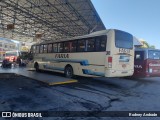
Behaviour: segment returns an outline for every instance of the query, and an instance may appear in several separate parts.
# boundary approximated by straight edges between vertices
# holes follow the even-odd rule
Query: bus
[[[34,44],[31,48],[31,52],[33,53],[33,62],[28,66],[33,66],[36,70],[37,71],[41,70],[45,70],[64,73],[66,77],[70,78],[74,75],[89,77],[115,77],[132,76],[132,75],[134,71],[134,56],[133,37],[132,35],[126,32],[120,30],[112,29],[107,29],[109,30],[104,30],[96,32],[91,33],[87,35],[75,37],[70,39],[62,40],[58,42],[43,42],[38,44]]]
[[[160,50],[156,49],[144,48],[137,48],[135,49],[135,53],[134,72],[133,77],[160,77]]]
[[[5,55],[5,59],[9,60],[9,62],[17,62],[18,64],[17,58],[21,59],[20,60],[19,62],[27,64],[25,63],[28,63],[29,59],[30,59],[29,52],[25,51],[21,51],[15,50],[13,51],[6,51]]]
[[[16,62],[17,61],[17,57],[21,54],[20,53],[18,50],[15,50],[11,51],[6,51],[5,55],[5,59],[7,59],[11,62]]]

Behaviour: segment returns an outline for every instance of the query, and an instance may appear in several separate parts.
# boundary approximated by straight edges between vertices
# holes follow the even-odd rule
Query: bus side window
[[[31,48],[31,52],[34,53],[36,53],[36,46],[32,46]]]
[[[91,38],[93,39],[86,40],[86,42],[87,50],[85,51],[95,51],[95,39]]]
[[[135,54],[135,60],[141,60],[139,61],[144,60],[144,51],[136,51]]]
[[[59,53],[63,52],[64,48],[63,50],[64,46],[63,48],[63,43],[58,43],[58,52],[61,52]]]
[[[96,37],[96,51],[106,51],[106,49],[107,37],[105,36],[99,36],[101,37]]]
[[[85,40],[78,40],[78,45],[77,43],[78,47],[77,51],[80,52],[84,52],[85,50]]]
[[[64,42],[64,52],[70,52],[70,46],[71,42]]]
[[[31,46],[30,51],[31,52],[33,53],[33,47],[35,46]]]
[[[36,48],[36,53],[39,53],[39,45],[37,45]]]
[[[77,41],[72,41],[70,45],[70,51],[72,52],[76,52],[77,46]]]
[[[48,53],[52,53],[52,44],[48,44]]]
[[[160,52],[158,51],[153,50],[149,50],[148,53],[148,58],[151,59],[160,59]]]
[[[40,45],[40,53],[43,53],[43,45]]]
[[[53,45],[53,52],[56,53],[58,49],[57,48],[57,43],[56,43],[54,44]]]
[[[44,45],[43,48],[43,53],[47,53],[47,45]]]

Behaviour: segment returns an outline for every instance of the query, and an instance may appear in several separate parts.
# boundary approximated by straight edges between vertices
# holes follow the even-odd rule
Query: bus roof
[[[62,39],[57,41],[55,41],[55,44],[57,42],[63,42],[64,41],[65,42],[66,41],[79,39],[93,37],[97,36],[106,35],[109,31],[114,30],[118,30],[116,29],[107,29],[105,30],[97,31],[86,35],[73,37],[71,38]],[[50,43],[54,43],[53,41],[42,41],[44,42],[34,44],[34,45],[43,44]],[[126,33],[127,33],[127,32],[126,31]]]
[[[91,33],[86,35],[73,37],[71,38],[61,39],[57,41],[55,41],[56,44],[56,42],[60,42],[64,41],[65,42],[66,41],[80,39],[85,38],[98,36],[105,35],[111,30],[111,29],[107,29],[109,30],[103,30]],[[34,45],[40,44],[53,43],[55,43],[52,41],[44,41],[40,43],[35,43]],[[112,30],[113,30],[114,29],[112,29]]]

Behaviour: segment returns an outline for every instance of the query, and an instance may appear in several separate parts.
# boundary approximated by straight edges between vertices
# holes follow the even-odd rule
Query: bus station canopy
[[[26,42],[32,42],[37,39],[40,39],[44,41],[48,40],[51,41],[51,40],[55,41],[63,38],[67,38],[84,35],[95,31],[103,30],[106,28],[105,27],[94,7],[91,1],[92,0],[1,0],[0,3],[0,37],[2,37],[21,41]]]

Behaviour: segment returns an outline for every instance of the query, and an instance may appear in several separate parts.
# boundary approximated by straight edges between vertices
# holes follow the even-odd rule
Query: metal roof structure
[[[0,3],[0,37],[3,37],[12,39],[16,39],[20,41],[26,41],[31,42],[35,39],[39,38],[43,40],[56,40],[64,38],[68,38],[88,34],[88,33],[105,29],[105,27],[99,16],[96,11],[91,1],[92,0],[1,0]]]

